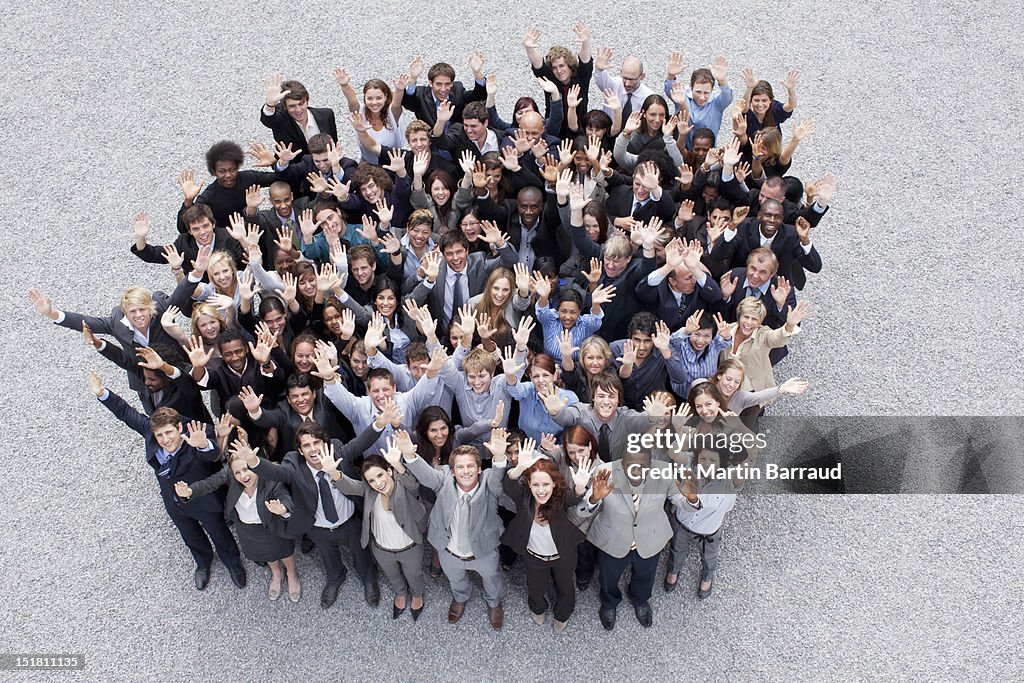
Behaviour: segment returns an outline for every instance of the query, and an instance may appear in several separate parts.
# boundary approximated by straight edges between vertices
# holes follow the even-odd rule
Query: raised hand
[[[608,285],[610,286],[599,286],[591,293],[591,301],[593,306],[597,306],[605,304],[614,299],[616,295],[616,287]]]
[[[745,181],[750,174],[751,170],[750,164],[746,162],[741,162],[734,167],[734,174],[737,180],[741,183],[745,183]]]
[[[156,371],[160,370],[164,365],[164,361],[158,353],[153,349],[149,347],[138,347],[136,354],[141,360],[136,364],[140,367]]]
[[[675,178],[678,183],[682,189],[690,186],[693,180],[694,174],[691,168],[687,164],[683,163],[678,168],[679,175]],[[691,199],[690,202],[691,215],[692,213],[693,203]]]
[[[328,185],[327,180],[323,174],[318,171],[307,173],[306,180],[312,193],[319,194],[326,193],[328,190]]]
[[[389,150],[388,159],[388,163],[381,166],[383,168],[397,174],[401,174],[405,169],[405,151],[392,149],[393,150]]]
[[[790,70],[783,79],[782,82],[783,87],[788,90],[792,90],[796,88],[797,82],[800,74],[798,70]]]
[[[623,365],[629,365],[631,366],[635,364],[637,352],[636,347],[632,339],[627,339],[623,346],[623,355],[615,360]]]
[[[801,141],[808,135],[814,132],[815,128],[815,120],[813,119],[808,119],[797,124],[793,129],[792,135],[796,140]]]
[[[348,309],[344,309],[341,314],[341,322],[340,337],[345,340],[349,339],[353,336],[355,329],[355,317],[354,312]],[[331,361],[336,363],[336,358]],[[329,345],[333,348],[333,345]]]
[[[484,444],[486,449],[490,452],[494,460],[505,460],[508,444],[508,433],[506,429],[501,427],[491,430],[490,439]]]
[[[656,324],[656,331],[652,338],[654,348],[661,352],[663,356],[670,354],[670,350],[671,332],[667,324],[663,321],[659,320]]]
[[[669,404],[667,394],[663,392],[660,392],[653,396],[646,396],[643,402],[643,409],[649,417],[657,419],[672,416],[672,409]]]
[[[145,241],[151,230],[151,224],[147,212],[141,211],[136,214],[133,221],[134,233],[137,240]]]
[[[288,510],[286,506],[277,499],[266,500],[265,503],[267,510],[273,514],[280,516],[287,514]]]
[[[403,415],[399,405],[392,397],[384,402],[380,415],[378,417],[378,424],[390,424],[393,428],[397,428],[402,425]]]
[[[247,228],[245,220],[242,214],[238,212],[233,212],[229,217],[229,224],[227,230],[228,234],[234,239],[240,243],[243,247],[247,247],[248,243],[246,237]]]
[[[783,395],[799,395],[804,393],[809,386],[807,381],[802,379],[799,377],[793,377],[782,383],[779,387],[779,393]]]
[[[813,228],[808,220],[802,216],[798,216],[795,222],[795,228],[799,239],[803,245],[810,244],[810,234]]]
[[[437,279],[442,258],[441,254],[435,250],[427,253],[422,260],[422,267],[425,279],[431,282]]]
[[[532,332],[536,328],[536,323],[532,317],[524,316],[520,321],[516,329],[512,331],[513,340],[515,341],[517,350],[525,350],[528,346],[529,338]]]
[[[460,316],[459,322],[452,325],[459,330],[462,337],[472,337],[475,329],[476,320],[472,305],[466,302],[458,312]]]
[[[522,444],[518,456],[516,468],[521,472],[524,471],[543,458],[543,454],[536,450],[536,441],[532,438],[526,438]]]
[[[788,314],[786,326],[788,328],[792,328],[799,325],[810,313],[810,305],[808,301],[804,300],[798,303],[795,307],[791,308]]]
[[[589,270],[582,272],[590,285],[594,285],[601,281],[603,274],[603,266],[602,261],[595,257],[591,257]]]
[[[495,414],[491,421],[491,429],[499,428],[504,418],[505,404],[503,400],[499,400],[495,407]]]
[[[191,168],[181,171],[178,180],[178,185],[182,192],[186,204],[191,205],[200,193],[204,184],[204,181],[195,182],[194,174]]]
[[[568,404],[568,399],[560,396],[557,387],[551,385],[547,394],[538,394],[550,416],[557,416]]]
[[[715,58],[711,67],[711,71],[713,76],[717,82],[721,83],[726,82],[728,70],[728,61],[725,57],[720,55]]]
[[[596,471],[592,478],[592,486],[590,498],[590,503],[594,504],[606,498],[614,489],[614,484],[611,478],[611,470],[607,468],[601,468]]]
[[[681,108],[687,106],[686,87],[685,83],[680,80],[676,80],[673,84],[670,91],[670,99]]]
[[[729,299],[735,291],[738,285],[738,278],[734,279],[731,271],[724,273],[720,280],[720,285],[724,299]]]
[[[603,71],[609,69],[611,66],[611,60],[613,52],[612,48],[606,47],[600,47],[595,51],[594,64],[594,69],[597,71]]]
[[[255,141],[249,143],[247,154],[257,160],[253,167],[270,167],[274,166],[277,160],[273,149],[268,148],[265,144]]]
[[[534,50],[539,49],[539,39],[541,34],[539,29],[534,26],[530,26],[523,35],[522,42],[527,49],[532,49]]]
[[[413,82],[417,81],[424,68],[424,64],[422,56],[416,56],[410,63],[408,67],[408,72]]]
[[[162,251],[163,258],[170,265],[171,269],[176,271],[181,269],[184,261],[184,257],[177,249],[173,243],[165,245]]]
[[[187,424],[187,435],[183,435],[184,441],[194,448],[204,450],[210,444],[204,426],[200,421],[192,420]]]
[[[624,124],[621,133],[624,136],[629,137],[640,128],[641,120],[641,113],[638,111],[633,111]]]
[[[518,152],[514,146],[507,146],[501,152],[501,162],[504,168],[514,174],[522,169],[519,161]]]
[[[254,346],[251,341],[248,344],[250,352],[254,360],[260,365],[264,365],[269,363],[273,342],[268,340],[266,337],[261,335],[256,346]]]
[[[592,477],[591,467],[592,463],[591,458],[589,454],[583,454],[580,458],[575,468],[571,468],[571,477],[575,490],[580,494],[585,491]]]
[[[189,359],[190,364],[195,368],[205,368],[213,356],[215,350],[212,346],[209,351],[204,351],[202,339],[198,336],[194,336],[185,343],[184,349]]]
[[[746,67],[741,73],[744,80],[745,85],[748,90],[753,88],[756,84],[757,80],[751,67]]]
[[[731,221],[733,229],[738,228],[748,216],[750,211],[749,206],[738,206],[733,209]]]
[[[437,109],[437,117],[440,122],[445,123],[451,120],[454,114],[454,106],[448,99],[440,103]]]
[[[739,150],[740,146],[739,140],[735,139],[732,142],[725,146],[722,160],[724,165],[729,166],[735,166],[741,160],[741,155]]]
[[[340,67],[336,67],[331,71],[334,77],[339,86],[344,87],[349,86],[351,81],[350,77],[345,69]]]
[[[718,336],[725,340],[730,340],[732,336],[731,326],[720,313],[716,313],[713,319],[716,325]]]
[[[559,345],[560,357],[565,358],[572,359],[579,350],[579,347],[574,347],[571,331],[563,329],[560,334],[559,339]]]
[[[429,167],[430,157],[429,153],[426,151],[418,153],[414,156],[413,165],[413,173],[415,177],[422,178]]]
[[[275,151],[279,162],[283,165],[287,165],[302,154],[301,150],[293,150],[292,143],[285,144],[279,141],[275,146]],[[330,146],[327,150],[330,156]]]
[[[260,187],[257,185],[252,185],[246,189],[245,196],[246,209],[250,209],[254,212],[259,209],[260,204],[263,202],[260,193]]]
[[[489,74],[485,81],[485,88],[488,98],[494,98],[499,89],[497,78],[495,74]]]
[[[482,341],[486,341],[492,338],[496,331],[492,324],[490,317],[486,312],[480,312],[477,317],[477,331]]]
[[[179,481],[174,483],[175,494],[180,498],[186,499],[192,497],[192,490],[186,482],[182,481]]]
[[[670,79],[673,79],[679,76],[685,69],[683,53],[679,51],[671,51],[668,57],[666,70]]]
[[[482,162],[477,161],[474,165],[471,176],[473,187],[479,190],[485,188],[487,184],[488,177],[486,172],[486,168]]]
[[[558,92],[558,86],[552,81],[545,77],[536,77],[535,80],[538,86],[542,90],[550,95],[553,95]]]
[[[250,385],[242,386],[239,397],[248,413],[253,414],[260,410],[264,398],[263,394],[257,395]]]
[[[89,375],[89,389],[96,397],[101,397],[105,390],[101,377],[95,370],[90,370]]]
[[[538,299],[545,300],[549,299],[551,292],[551,282],[537,271],[535,271],[531,278],[531,287],[537,295]]]
[[[621,101],[617,94],[612,89],[607,89],[602,92],[602,106],[614,112],[621,109]]]
[[[284,79],[282,74],[272,74],[265,79],[265,102],[267,107],[273,108],[285,98],[292,91],[283,89],[282,86]]]
[[[322,469],[333,479],[333,475],[338,474],[340,463],[335,457],[335,451],[333,443],[329,442],[323,442],[321,446],[320,459]]]
[[[584,188],[582,184],[573,182],[570,187],[569,194],[569,198],[570,210],[573,212],[581,212],[586,205],[587,201]]]
[[[567,199],[569,195],[573,172],[568,167],[558,173],[555,187],[556,195],[559,203],[563,203]],[[567,157],[571,159],[571,154]]]
[[[815,199],[816,203],[823,207],[827,206],[831,203],[836,187],[836,177],[831,173],[826,173],[822,178],[817,181],[817,193]]]
[[[397,444],[396,436],[392,435],[386,439],[386,447],[379,450],[380,454],[392,467],[397,468],[402,466],[401,460],[402,453]]]
[[[314,365],[317,367],[310,374],[326,381],[330,381],[335,378],[338,367],[331,359],[327,352],[319,348],[317,348],[314,354]]]
[[[297,294],[297,280],[290,272],[286,272],[281,275],[281,279],[284,286],[284,289],[274,289],[275,293],[282,298],[285,303],[290,306],[295,301]]]
[[[384,318],[379,312],[375,312],[371,321],[367,326],[367,331],[364,337],[364,345],[368,350],[382,347],[386,341],[384,333],[386,325]]]
[[[515,283],[516,289],[521,292],[525,291],[528,292],[530,287],[530,275],[528,270],[523,262],[518,262],[514,265]]]
[[[512,377],[516,376],[521,370],[525,369],[525,362],[520,363],[515,360],[515,353],[512,348],[506,347],[502,353],[501,366],[504,374]]]
[[[479,50],[475,50],[470,56],[468,60],[468,64],[474,75],[481,74],[485,60],[483,52]]]
[[[589,27],[582,21],[578,21],[572,28],[578,42],[582,44],[585,44],[591,41],[591,35]]]
[[[781,311],[785,306],[792,288],[790,284],[786,278],[781,276],[777,278],[777,283],[770,287],[770,292],[773,299]]]
[[[177,318],[181,313],[180,309],[176,306],[171,305],[165,310],[161,317],[161,324],[165,329],[174,326]],[[84,324],[82,328],[85,328]]]

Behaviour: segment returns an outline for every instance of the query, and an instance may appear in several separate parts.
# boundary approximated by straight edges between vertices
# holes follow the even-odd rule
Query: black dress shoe
[[[397,620],[401,614],[406,610],[406,606],[400,607],[393,605],[393,620]]]
[[[206,589],[209,583],[211,574],[210,573],[210,568],[197,567],[194,576],[194,580],[196,589],[201,591]]]
[[[636,617],[641,626],[646,628],[650,628],[653,622],[652,617],[652,610],[649,604],[646,603],[634,606]]]
[[[616,622],[617,613],[616,610],[600,610],[599,615],[601,623],[605,630],[609,631],[613,630]]]
[[[315,546],[313,542],[307,535],[303,535],[301,541],[300,546],[302,554],[308,554],[312,552]]]
[[[231,580],[237,588],[241,589],[246,587],[247,583],[247,576],[244,567],[240,566],[236,569],[230,571]]]
[[[582,579],[577,577],[575,583],[577,590],[581,592],[586,591],[590,584],[591,580],[590,578]]]
[[[418,608],[410,608],[410,613],[414,622],[418,620],[423,611],[425,604]]]
[[[379,585],[376,579],[368,583],[364,583],[364,597],[367,603],[372,607],[378,607],[380,600],[380,590]]]
[[[321,607],[325,609],[330,608],[335,602],[338,596],[341,583],[327,583],[322,591],[321,600]]]
[[[668,593],[674,592],[678,585],[678,576],[676,582],[672,583],[668,582],[667,576],[663,583],[664,591]]]

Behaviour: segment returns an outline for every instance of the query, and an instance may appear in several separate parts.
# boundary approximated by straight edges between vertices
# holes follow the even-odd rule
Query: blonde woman
[[[729,326],[732,332],[732,344],[722,352],[722,361],[734,358],[742,361],[746,369],[742,385],[742,391],[759,391],[777,386],[775,380],[769,355],[772,349],[785,346],[791,337],[799,331],[799,325],[809,312],[809,302],[803,301],[789,310],[786,324],[778,329],[772,329],[762,324],[767,312],[763,302],[753,297],[747,297],[737,305],[737,321]]]

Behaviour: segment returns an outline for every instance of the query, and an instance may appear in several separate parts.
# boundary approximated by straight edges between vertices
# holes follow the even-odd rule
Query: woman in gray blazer
[[[410,611],[415,622],[424,609],[423,542],[427,519],[426,509],[418,498],[419,483],[406,469],[401,460],[401,453],[396,444],[396,437],[389,437],[387,449],[381,449],[382,455],[372,454],[365,457],[361,470],[364,481],[358,481],[338,471],[338,463],[331,458],[322,459],[323,468],[338,489],[347,496],[363,495],[363,518],[361,543],[364,548],[372,544],[371,552],[396,593],[393,605],[393,619],[397,619],[406,608],[408,596],[412,595]],[[404,440],[408,440],[408,435],[401,431]]]

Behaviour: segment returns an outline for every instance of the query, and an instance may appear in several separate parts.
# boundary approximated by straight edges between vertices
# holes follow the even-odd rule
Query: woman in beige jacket
[[[759,300],[749,296],[737,305],[737,322],[730,325],[733,337],[732,344],[723,351],[719,362],[734,358],[741,360],[746,368],[742,387],[742,391],[758,391],[777,386],[768,353],[773,349],[785,346],[793,335],[799,331],[799,324],[809,312],[809,304],[805,300],[789,310],[786,324],[778,329],[772,329],[762,324],[766,314],[765,305]]]

